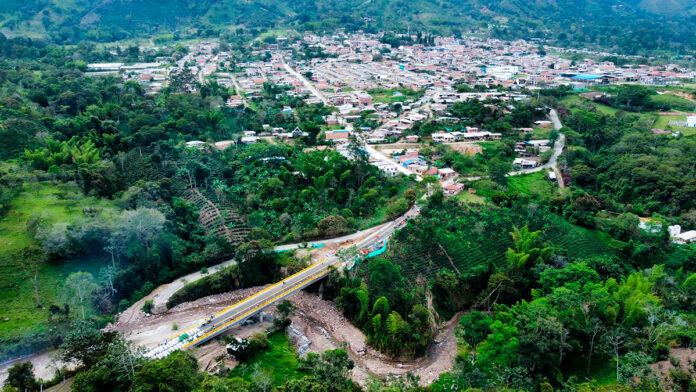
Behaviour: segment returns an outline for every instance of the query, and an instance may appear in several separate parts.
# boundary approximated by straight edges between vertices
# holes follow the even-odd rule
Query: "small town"
[[[0,392],[696,392],[696,0],[673,1],[389,0],[63,0],[8,2],[0,14],[0,265]]]
[[[378,36],[366,34],[349,34],[326,36],[307,35],[275,38],[275,42],[250,52],[250,57],[266,60],[233,63],[229,54],[212,42],[203,42],[190,46],[187,53],[175,61],[170,58],[154,63],[96,63],[87,65],[90,73],[98,74],[113,73],[142,84],[152,95],[168,85],[168,76],[180,69],[190,73],[197,81],[211,81],[236,91],[223,103],[230,108],[247,107],[263,94],[264,85],[279,86],[288,96],[300,99],[305,105],[322,104],[335,108],[333,113],[325,116],[326,128],[322,135],[327,147],[335,148],[345,156],[351,157],[347,146],[352,135],[366,143],[370,161],[389,177],[399,173],[439,177],[447,195],[456,195],[464,189],[467,178],[451,168],[434,165],[438,155],[426,159],[418,152],[426,143],[447,145],[464,154],[473,155],[483,152],[479,142],[501,140],[502,133],[459,124],[459,119],[450,117],[448,110],[454,103],[476,100],[510,113],[516,103],[528,103],[536,91],[567,85],[575,91],[588,91],[590,87],[626,84],[657,86],[678,85],[696,78],[696,71],[671,64],[664,66],[649,66],[629,63],[619,67],[610,61],[570,60],[562,55],[575,51],[551,47],[544,48],[532,42],[436,37],[432,46],[418,44],[393,47],[380,41]],[[516,169],[528,170],[543,166],[541,154],[554,148],[547,136],[554,126],[550,120],[542,119],[534,122],[533,127],[520,127],[522,138],[514,142],[514,152],[519,155],[511,162]],[[304,135],[299,128],[287,129],[263,124],[261,129],[245,130],[238,142],[251,145],[264,136],[286,141]],[[423,138],[409,131],[415,124],[430,120],[443,125]],[[295,60],[293,56],[308,49],[324,54],[319,58],[312,58],[305,61]],[[606,93],[586,92],[579,95],[588,100],[606,97]],[[696,127],[696,112],[685,119],[684,126]],[[213,143],[216,149],[229,147],[234,141],[224,140]],[[292,117],[294,107],[284,106],[281,113]],[[204,141],[188,141],[186,146],[202,146]],[[477,91],[462,91],[461,86],[475,86]],[[551,171],[548,176],[555,181],[557,174]],[[155,53],[158,48],[147,48]]]

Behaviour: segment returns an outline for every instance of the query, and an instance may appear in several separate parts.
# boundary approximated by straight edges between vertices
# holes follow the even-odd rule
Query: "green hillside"
[[[443,34],[477,32],[508,39],[523,38],[539,38],[556,45],[603,47],[612,51],[631,53],[666,51],[685,53],[696,46],[696,21],[692,17],[696,4],[695,0],[659,2],[654,0],[644,0],[636,3],[619,0],[537,0],[532,2],[520,0],[415,0],[411,1],[399,0],[324,0],[200,0],[47,0],[27,2],[8,0],[0,13],[0,31],[6,35],[21,35],[46,38],[59,43],[74,43],[85,39],[95,41],[112,41],[161,32],[175,32],[181,35],[215,36],[241,28],[270,28],[280,26],[290,26],[300,29],[332,31],[338,28],[376,32],[386,30],[425,30]]]

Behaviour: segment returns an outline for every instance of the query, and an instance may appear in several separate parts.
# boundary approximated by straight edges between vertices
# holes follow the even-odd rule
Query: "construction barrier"
[[[374,250],[376,251],[371,252],[364,257],[366,258],[371,258],[380,255],[386,251],[387,246],[387,242],[385,241],[384,240],[383,245],[380,249]]]
[[[372,252],[371,252],[364,256],[364,259],[370,258],[378,256],[382,254],[386,251],[387,247],[387,241],[385,240],[382,247]],[[360,257],[356,257],[352,264],[349,266],[345,269],[350,271],[360,260]]]

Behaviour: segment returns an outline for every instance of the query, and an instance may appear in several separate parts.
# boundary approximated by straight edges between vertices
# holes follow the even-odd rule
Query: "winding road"
[[[147,351],[145,356],[152,358],[162,358],[174,351],[202,344],[223,333],[228,329],[244,321],[269,306],[283,299],[297,291],[325,277],[329,272],[331,268],[342,269],[348,267],[348,263],[352,264],[352,259],[345,262],[329,252],[323,259],[312,265],[220,312],[200,321],[184,331],[175,334]],[[375,247],[385,241],[399,228],[403,226],[405,220],[417,216],[420,210],[415,205],[405,214],[385,224],[373,234],[355,244],[357,248]]]
[[[524,169],[508,173],[508,176],[513,176],[517,175],[535,173],[552,167],[560,179],[560,172],[557,167],[557,162],[559,157],[562,153],[565,145],[565,136],[561,133],[558,138],[554,143],[553,150],[553,154],[546,164],[529,169]],[[559,130],[563,127],[554,108],[550,109],[549,116],[554,126],[554,130]]]
[[[326,276],[332,268],[340,269],[352,267],[353,260],[342,260],[333,253],[327,253],[324,258],[308,267],[213,315],[201,320],[185,331],[179,332],[148,350],[145,355],[152,358],[165,357],[174,351],[202,344],[220,335],[230,328],[244,321],[264,309]],[[403,226],[405,220],[417,216],[420,211],[415,205],[405,214],[381,226],[354,245],[358,248],[378,248],[398,229]],[[563,150],[566,136],[560,134],[553,147],[554,153],[547,164],[534,168],[512,172],[507,175],[518,175],[538,172],[551,167],[558,173],[557,161]],[[303,82],[317,98],[328,105],[326,98],[305,78],[287,64],[281,56],[285,69]],[[404,174],[411,175],[410,171],[395,163],[367,144],[366,151],[372,156],[380,160],[392,163],[402,172],[406,170]],[[372,229],[327,241],[342,242],[358,239]],[[561,129],[562,125],[555,110],[551,109],[549,115],[556,131]],[[278,246],[275,250],[285,250],[297,248],[298,244]],[[234,264],[233,259],[224,263]],[[354,246],[347,244],[344,248]]]

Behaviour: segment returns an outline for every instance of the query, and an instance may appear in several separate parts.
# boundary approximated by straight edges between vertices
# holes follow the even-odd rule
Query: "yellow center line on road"
[[[339,259],[337,263],[329,264],[326,269],[318,273],[312,275],[286,290],[277,295],[269,300],[265,301],[239,316],[220,326],[200,337],[185,344],[184,347],[188,347],[217,332],[251,313],[285,295],[295,290],[300,286],[304,284],[309,280],[315,279],[329,272],[328,266],[335,267],[341,263]],[[301,274],[306,272],[328,260],[330,258],[326,257],[316,263],[286,278],[231,306],[222,310],[214,315],[215,318],[248,301],[252,300],[256,297],[284,283]],[[168,338],[165,342],[169,341],[182,336],[191,330],[201,326],[205,322],[200,322],[188,328],[182,332],[175,334]],[[388,225],[378,232],[378,237],[382,237],[386,231],[390,230],[392,226]],[[359,247],[362,247],[361,243],[365,241],[369,244],[373,239],[369,237],[358,243]],[[397,220],[406,218],[401,218]]]
[[[309,280],[312,280],[321,276],[329,272],[328,265],[326,269],[310,276],[291,288],[282,292],[271,299],[267,300],[247,311],[241,315],[234,318],[228,322],[213,330],[200,337],[185,344],[184,348],[191,346],[226,327],[243,318],[268,304],[273,302],[286,294],[295,290]]]
[[[228,311],[242,303],[252,299],[257,296],[262,294],[267,291],[270,290],[288,280],[306,271],[307,271],[316,266],[319,265],[329,258],[324,258],[318,262],[280,281],[270,286],[247,298],[243,300],[238,302],[231,306],[215,314],[215,318],[222,314]]]
[[[300,271],[270,286],[247,298],[234,304],[231,306],[217,313],[216,313],[214,317],[217,317],[222,314],[245,302],[250,300],[277,286],[290,279],[319,265],[329,258],[324,258],[319,261]],[[183,335],[191,330],[200,326],[204,323],[200,322],[181,332],[177,332],[164,341],[164,342],[175,339]]]

